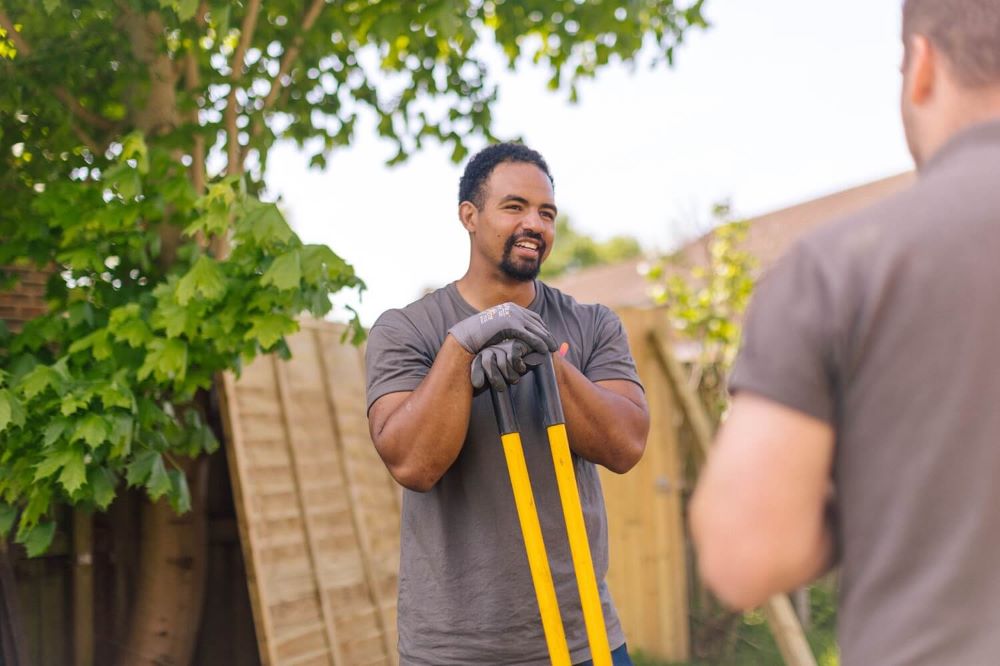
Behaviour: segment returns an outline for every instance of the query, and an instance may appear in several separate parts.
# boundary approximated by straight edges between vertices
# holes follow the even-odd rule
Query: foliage
[[[568,217],[561,215],[556,221],[556,243],[541,269],[540,276],[543,280],[551,279],[565,273],[588,267],[614,263],[639,256],[642,248],[634,238],[626,236],[615,236],[604,241],[598,241],[586,234],[578,231],[573,227]]]
[[[330,151],[353,140],[359,113],[374,114],[379,134],[396,143],[398,161],[430,139],[449,145],[456,161],[466,155],[468,142],[491,138],[492,104],[497,96],[477,48],[490,33],[512,64],[523,55],[549,68],[552,87],[576,92],[576,82],[613,60],[635,61],[644,42],[656,58],[670,59],[688,29],[705,27],[700,0],[682,6],[670,0],[540,2],[365,0],[239,0],[0,0],[0,189],[4,206],[0,222],[0,266],[31,264],[52,271],[47,294],[50,314],[30,322],[17,334],[2,332],[0,364],[0,537],[14,527],[31,555],[44,551],[52,537],[51,505],[56,501],[106,508],[124,480],[184,510],[191,500],[177,458],[217,447],[206,392],[216,371],[233,370],[263,350],[288,351],[283,342],[302,310],[321,316],[330,309],[330,293],[364,286],[351,267],[327,247],[304,245],[289,227],[277,206],[259,200],[269,150],[278,139],[293,140],[313,153],[313,164],[322,166]]]
[[[693,383],[715,415],[720,416],[726,404],[724,380],[738,350],[741,337],[741,320],[754,286],[757,261],[753,255],[742,248],[749,230],[748,221],[732,219],[729,203],[719,203],[712,208],[717,225],[708,238],[704,263],[685,269],[679,265],[679,257],[672,257],[650,266],[645,275],[653,284],[653,300],[667,308],[676,332],[683,338],[697,343],[700,352],[693,365]]]

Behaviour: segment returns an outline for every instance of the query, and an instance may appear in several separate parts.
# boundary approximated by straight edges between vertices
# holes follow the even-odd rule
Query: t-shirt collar
[[[936,152],[931,157],[921,169],[921,173],[926,173],[938,167],[956,155],[962,153],[966,150],[984,144],[994,144],[1000,147],[1000,119],[975,124],[959,131],[952,137]]]
[[[447,284],[447,290],[452,299],[457,303],[460,309],[470,315],[478,313],[476,309],[464,299],[457,287],[457,281]],[[527,309],[535,312],[541,314],[543,299],[542,291],[544,287],[543,283],[535,278],[534,282],[535,292],[534,297]]]

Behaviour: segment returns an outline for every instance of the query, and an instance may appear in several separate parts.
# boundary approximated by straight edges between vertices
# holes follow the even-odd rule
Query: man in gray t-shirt
[[[595,462],[620,473],[629,470],[643,453],[649,415],[621,323],[607,307],[583,304],[534,279],[554,240],[556,209],[547,165],[539,154],[519,144],[499,144],[485,149],[471,160],[460,183],[459,217],[470,236],[470,268],[462,278],[404,308],[385,312],[370,330],[367,354],[369,425],[374,444],[395,479],[406,488],[403,497],[398,619],[400,663],[438,666],[480,664],[534,665],[550,663],[497,425],[488,393],[475,394],[470,376],[473,361],[488,359],[487,374],[509,380],[532,486],[573,663],[585,662],[590,656],[553,467],[532,374],[526,375],[516,356],[531,347],[548,353],[560,346],[554,357],[581,502],[615,664],[629,664],[622,631],[604,580],[608,564],[606,515]],[[513,338],[521,347],[503,346]]]
[[[734,607],[752,607],[774,594],[803,585],[837,562],[841,566],[838,625],[842,664],[846,666],[979,666],[1000,662],[1000,422],[1000,380],[995,339],[1000,328],[1000,4],[995,0],[908,0],[904,8],[903,114],[907,137],[921,174],[915,187],[849,219],[841,220],[804,238],[762,279],[748,312],[743,346],[730,379],[734,402],[693,501],[692,519],[701,570],[710,587]]]

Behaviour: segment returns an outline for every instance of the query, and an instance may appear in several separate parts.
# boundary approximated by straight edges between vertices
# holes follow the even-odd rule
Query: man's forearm
[[[472,356],[448,335],[427,375],[416,390],[405,395],[397,404],[391,394],[382,398],[390,400],[387,405],[373,404],[371,432],[376,448],[395,479],[407,488],[419,491],[429,490],[452,464],[460,452],[467,431],[471,407],[472,387],[469,379]]]
[[[557,356],[555,361],[556,373],[565,415],[570,445],[575,453],[592,462],[600,464],[617,473],[624,473],[633,467],[642,456],[649,428],[649,413],[640,387],[624,380],[619,384],[625,391],[620,392],[592,382],[569,363]]]

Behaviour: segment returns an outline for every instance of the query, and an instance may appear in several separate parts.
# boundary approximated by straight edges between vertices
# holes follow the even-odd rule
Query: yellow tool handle
[[[530,571],[535,589],[548,650],[553,666],[572,666],[553,582],[529,478],[520,435],[516,432],[501,435],[502,442],[527,555]],[[593,575],[591,566],[591,580]]]
[[[593,662],[594,666],[612,666],[612,662],[603,613],[581,506],[565,424],[558,423],[548,426],[547,430],[570,547]]]

